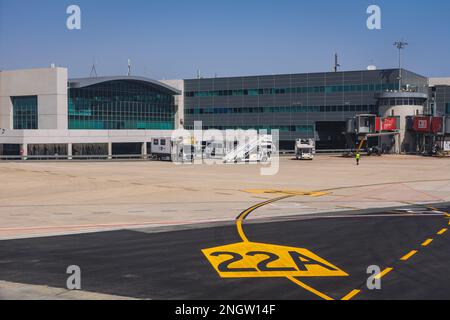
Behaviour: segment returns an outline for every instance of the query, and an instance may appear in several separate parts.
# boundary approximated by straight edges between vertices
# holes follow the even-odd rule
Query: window
[[[373,105],[335,105],[333,106],[274,106],[252,107],[241,107],[237,108],[223,107],[214,107],[199,108],[197,107],[194,109],[187,107],[184,113],[188,116],[193,115],[210,115],[233,114],[253,114],[276,113],[304,113],[343,112],[360,112],[367,111],[376,112],[377,107]]]
[[[34,130],[38,129],[38,102],[37,96],[26,96],[22,97],[13,97],[11,98],[13,106],[13,129],[18,130]]]
[[[391,90],[398,88],[398,84],[387,83],[389,84],[363,84],[322,86],[300,87],[278,88],[250,88],[242,90],[233,90],[211,91],[193,91],[185,92],[185,97],[201,97],[224,96],[248,96],[269,95],[296,94],[319,93],[331,94],[341,92],[367,92]]]
[[[68,106],[69,120],[69,129],[92,130],[166,130],[170,130],[174,129],[175,123],[175,109],[174,98],[171,94],[159,91],[142,82],[118,80],[106,82],[83,88],[73,88],[69,89],[69,102]],[[198,112],[197,108],[192,112]]]
[[[446,106],[446,114],[449,115],[450,115],[450,103],[447,103]]]
[[[159,144],[159,140],[158,139],[154,139],[153,141],[153,145],[158,146]]]

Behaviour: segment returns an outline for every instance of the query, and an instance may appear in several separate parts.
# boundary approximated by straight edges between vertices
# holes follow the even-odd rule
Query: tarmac
[[[250,219],[267,218],[290,215],[305,215],[323,212],[345,212],[363,209],[396,207],[414,203],[424,204],[450,201],[450,162],[448,158],[431,158],[408,156],[363,157],[360,167],[356,167],[354,159],[322,155],[311,161],[297,161],[285,157],[281,158],[279,173],[273,176],[261,176],[259,165],[187,165],[179,166],[166,162],[0,162],[0,239],[5,239],[132,228],[149,226],[156,227],[232,221],[238,213],[256,203],[276,197],[277,191],[296,193],[296,197],[264,207],[253,215]],[[314,191],[324,191],[318,195],[307,194]]]
[[[0,299],[99,300],[144,299],[286,299],[290,300],[409,299],[449,299],[449,261],[448,238],[450,202],[450,162],[448,158],[431,158],[408,156],[363,157],[360,167],[352,159],[336,156],[320,155],[313,161],[297,161],[287,157],[281,158],[279,172],[273,176],[260,175],[261,165],[202,165],[178,166],[168,162],[0,162]],[[65,288],[67,277],[66,270],[68,265],[79,265],[83,273],[82,291],[70,291]],[[380,268],[378,278],[383,280],[383,290],[367,290],[367,268],[374,265]]]

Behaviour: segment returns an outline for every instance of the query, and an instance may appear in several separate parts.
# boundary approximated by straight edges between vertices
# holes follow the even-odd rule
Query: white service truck
[[[154,159],[163,160],[171,160],[173,144],[171,138],[169,137],[162,137],[158,138],[153,138],[151,144],[151,155]]]
[[[295,149],[296,159],[299,160],[313,160],[315,155],[316,150],[315,145],[315,140],[313,139],[298,139],[297,141],[296,139]]]

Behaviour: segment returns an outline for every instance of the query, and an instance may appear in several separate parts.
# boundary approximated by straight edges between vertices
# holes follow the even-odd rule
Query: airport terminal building
[[[301,138],[316,138],[318,149],[343,149],[348,147],[344,134],[348,119],[362,114],[397,117],[427,114],[450,115],[450,78],[431,79],[407,70],[391,69],[258,76],[157,81],[141,77],[128,76],[69,79],[67,68],[49,68],[0,72],[0,156],[29,156],[56,155],[68,157],[102,155],[110,157],[124,155],[147,155],[153,138],[160,137],[170,137],[173,130],[180,128],[193,129],[195,121],[201,121],[205,129],[264,129],[270,131],[276,129],[280,131],[280,149],[293,149],[295,140]],[[412,152],[414,148],[405,144],[400,151]]]
[[[344,149],[346,141],[342,133],[346,131],[346,120],[358,114],[378,114],[379,110],[380,95],[385,92],[399,90],[399,69],[380,70],[278,75],[247,77],[200,79],[184,80],[184,97],[185,123],[187,128],[192,128],[194,121],[202,121],[205,128],[228,129],[238,128],[275,129],[280,130],[280,148],[285,149],[292,149],[295,140],[301,138],[316,138],[318,149]],[[402,70],[403,82],[410,92],[422,93],[418,96],[394,101],[402,104],[423,105],[428,94],[428,78],[406,70]]]
[[[55,155],[63,156],[116,155],[146,155],[148,146],[153,137],[170,136],[179,118],[175,103],[175,97],[180,95],[180,91],[161,82],[140,77],[101,77],[81,79],[68,79],[67,69],[61,68],[38,69],[0,72],[0,155],[9,156],[32,156]]]

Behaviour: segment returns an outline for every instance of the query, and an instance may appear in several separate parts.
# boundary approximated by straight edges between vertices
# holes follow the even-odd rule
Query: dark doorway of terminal
[[[294,142],[291,140],[280,140],[279,143],[279,150],[294,150],[295,148],[295,142]]]
[[[142,153],[142,143],[113,143],[112,148],[112,155],[114,156],[119,156],[115,158],[117,158],[129,156],[135,157],[133,156],[140,156]]]
[[[29,144],[28,147],[28,159],[39,160],[48,160],[62,158],[66,157],[68,153],[68,149],[66,144]]]
[[[320,121],[316,123],[316,130],[318,135],[318,139],[316,142],[316,148],[319,150],[329,150],[346,149],[346,140],[344,134],[346,130],[346,125],[345,121]]]
[[[80,160],[103,159],[108,157],[108,144],[73,144],[72,149],[73,160],[74,159]]]
[[[10,159],[14,159],[16,158],[8,158],[10,157],[16,156],[20,156],[21,154],[21,145],[17,144],[0,144],[0,156],[9,157],[7,158]]]

